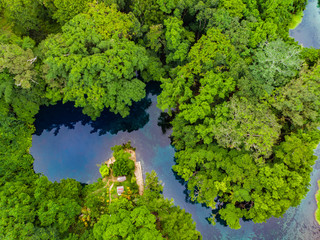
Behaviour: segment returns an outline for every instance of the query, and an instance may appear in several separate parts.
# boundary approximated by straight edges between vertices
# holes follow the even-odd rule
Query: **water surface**
[[[303,46],[305,47],[309,47],[320,48],[320,10],[318,7],[318,0],[309,0],[305,10],[304,15],[302,21],[296,28],[289,31],[291,37],[292,37],[297,41]]]
[[[203,207],[199,204],[190,203],[186,193],[186,188],[176,177],[171,168],[174,163],[174,150],[170,143],[170,130],[164,133],[158,124],[161,112],[156,106],[156,95],[149,94],[147,98],[134,106],[135,113],[124,119],[119,116],[106,112],[95,123],[81,113],[81,109],[76,109],[70,104],[42,107],[37,119],[36,126],[37,130],[33,138],[33,144],[31,152],[35,159],[34,168],[36,172],[42,172],[52,181],[58,181],[64,178],[74,178],[80,182],[91,183],[100,177],[97,165],[106,160],[112,155],[111,147],[117,144],[121,144],[130,140],[136,149],[137,159],[141,161],[144,174],[155,169],[164,186],[164,196],[170,199],[174,199],[174,203],[180,206],[193,215],[197,228],[202,234],[204,239],[310,239],[320,239],[320,230],[313,216],[316,206],[314,195],[317,189],[316,182],[320,177],[319,160],[313,172],[310,191],[298,208],[292,208],[286,213],[284,218],[277,219],[273,218],[262,224],[254,224],[250,221],[241,223],[242,227],[240,230],[233,230],[219,223],[215,226],[210,225],[206,219],[211,213],[210,209]]]

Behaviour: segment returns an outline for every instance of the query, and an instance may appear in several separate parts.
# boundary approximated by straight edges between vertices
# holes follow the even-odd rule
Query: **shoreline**
[[[292,20],[288,26],[290,31],[291,30],[292,30],[298,27],[302,21],[304,16],[304,10],[301,11],[295,14],[293,14],[293,16]]]
[[[315,219],[318,224],[320,225],[320,218],[318,221],[317,217],[317,213],[320,211],[319,207],[320,207],[319,205],[318,196],[320,197],[320,180],[317,181],[318,188],[317,193],[316,191],[315,197],[317,205],[317,208],[314,214]]]

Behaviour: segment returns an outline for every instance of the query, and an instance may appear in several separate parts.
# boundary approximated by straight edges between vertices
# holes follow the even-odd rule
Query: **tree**
[[[213,103],[218,98],[223,98],[234,89],[235,85],[234,78],[238,77],[237,63],[240,59],[230,42],[218,29],[212,28],[192,47],[188,55],[189,62],[183,66],[175,68],[172,72],[173,79],[162,79],[163,84],[162,85],[163,90],[158,99],[159,103],[158,104],[162,110],[173,108],[181,104],[189,105],[188,102],[193,96],[193,92],[197,92],[198,96],[197,97],[201,102],[207,101],[206,105]],[[213,96],[207,97],[207,94],[211,94]],[[214,89],[210,90],[214,86]]]
[[[12,29],[17,35],[21,36],[28,36],[39,42],[45,38],[49,33],[56,32],[58,27],[56,23],[52,20],[50,11],[41,3],[46,0],[2,0],[1,3],[3,6],[3,14],[5,18],[8,22],[12,24]]]
[[[118,176],[129,175],[134,169],[134,162],[128,157],[130,157],[130,153],[127,152],[123,149],[119,149],[121,150],[113,150],[116,151],[112,154],[114,155],[116,161],[115,162],[112,166],[113,174],[114,176]],[[113,147],[112,149],[114,149]]]
[[[315,196],[317,203],[317,209],[315,213],[316,220],[320,226],[320,195],[319,190],[320,180],[318,180],[318,188],[317,192]]]
[[[37,57],[35,57],[30,47],[25,50],[17,45],[11,44],[0,44],[0,72],[2,72],[6,69],[9,73],[14,75],[15,85],[27,89],[31,87],[31,85],[37,84],[36,74],[37,74],[34,68]]]
[[[37,70],[39,66],[36,57],[31,49],[35,43],[29,38],[22,39],[18,38],[14,41],[20,45],[12,44],[10,39],[8,40],[8,44],[4,44],[0,43],[0,77],[1,81],[0,86],[0,97],[21,120],[31,123],[34,121],[34,115],[38,112],[40,103],[43,101],[44,81],[40,78]]]
[[[284,42],[284,41],[278,39],[278,40],[262,45],[255,53],[254,62],[250,67],[251,72],[253,77],[253,83],[251,84],[254,92],[260,96],[264,95],[265,92],[270,95],[273,90],[277,87],[283,86],[289,82],[291,78],[295,76],[298,72],[301,66],[302,62],[299,55],[300,53],[300,49],[298,46],[294,46]]]
[[[149,211],[153,213],[156,217],[157,225],[158,230],[160,231],[163,237],[167,239],[178,240],[188,239],[192,240],[196,239],[201,240],[201,235],[196,229],[195,224],[191,218],[191,214],[187,213],[184,209],[180,209],[180,207],[174,205],[172,200],[164,199],[162,194],[163,187],[159,181],[155,171],[150,172],[152,173],[146,173],[146,177],[144,194],[140,196],[137,202],[138,206],[142,206],[147,207]]]
[[[233,205],[228,204],[227,206],[219,211],[219,215],[220,214],[222,219],[225,219],[228,225],[229,226],[233,229],[240,229],[241,227],[239,222],[239,218],[242,218],[243,216],[241,209],[237,208]]]
[[[99,171],[102,177],[105,177],[109,175],[110,171],[109,167],[105,164],[103,164],[99,169]]]
[[[224,147],[242,149],[253,151],[256,157],[262,156],[269,157],[272,153],[272,149],[280,135],[281,125],[277,122],[278,120],[271,110],[262,104],[253,104],[248,100],[244,98],[240,98],[240,99],[233,97],[227,105],[228,110],[228,114],[224,114],[217,124],[213,128],[214,136],[217,140],[218,144]],[[219,112],[219,108],[217,108],[217,112]]]
[[[133,101],[138,101],[145,96],[145,83],[137,77],[137,72],[148,71],[148,68],[152,69],[154,65],[154,59],[149,57],[146,50],[128,39],[134,33],[130,30],[133,25],[125,14],[117,12],[115,8],[110,8],[101,5],[92,7],[88,14],[79,14],[62,28],[62,34],[49,37],[46,41],[42,43],[42,51],[44,55],[44,61],[46,65],[46,78],[49,85],[47,92],[47,97],[55,101],[62,99],[64,102],[69,101],[74,101],[76,106],[84,107],[83,112],[94,119],[99,116],[104,107],[109,108],[112,112],[121,114],[124,117],[129,114],[129,109]],[[105,18],[104,12],[108,13]],[[97,13],[94,9],[99,9]],[[108,24],[108,28],[105,28],[106,24]]]
[[[166,45],[166,62],[168,63],[172,62],[183,63],[186,59],[191,44],[194,40],[194,34],[184,29],[183,25],[183,21],[175,17],[171,17],[164,20],[165,31]]]
[[[143,206],[137,207],[130,211],[125,209],[118,209],[117,212],[112,212],[111,215],[107,214],[101,216],[100,220],[95,224],[93,229],[94,237],[98,240],[102,240],[119,238],[124,239],[163,239],[160,232],[156,229],[155,218],[147,208]]]
[[[29,184],[25,184],[19,181],[15,182],[8,182],[4,185],[0,187],[0,206],[1,210],[0,215],[0,233],[1,231],[0,237],[3,233],[5,237],[6,236],[11,236],[17,239],[20,239],[28,236],[28,232],[33,228],[33,223],[36,217],[35,204],[33,200],[32,193],[33,188]]]
[[[319,117],[320,105],[319,107],[320,101],[318,91],[319,93],[320,84],[319,80],[320,74],[320,67],[319,63],[310,70],[307,69],[307,66],[304,66],[300,73],[300,77],[291,81],[285,86],[276,90],[271,96],[266,99],[270,105],[278,110],[282,116],[292,124],[296,126],[303,127],[313,128],[317,127],[320,121]]]
[[[69,228],[74,222],[75,218],[79,215],[81,209],[80,204],[80,183],[72,179],[62,180],[60,184],[58,183],[52,183],[48,181],[47,177],[41,177],[35,181],[36,185],[34,195],[36,204],[38,205],[37,210],[37,216],[40,222],[40,226],[45,227],[52,226],[56,227],[60,234],[66,233]]]
[[[27,31],[34,30],[40,26],[41,22],[40,18],[42,8],[38,1],[22,0],[3,0],[2,3],[4,7],[5,11],[5,14],[10,21],[14,23],[17,32],[25,34],[29,32]]]
[[[233,0],[229,1],[225,0],[222,0],[220,3],[220,7],[226,8],[230,13],[232,15],[237,17],[242,18],[243,14],[241,14],[245,11],[246,5],[242,2],[244,1]]]
[[[71,1],[61,0],[41,0],[42,4],[51,11],[52,15],[52,18],[58,20],[56,21],[62,25],[63,25],[77,15],[77,14],[82,13],[87,11],[89,7],[89,0],[78,0],[70,2]]]

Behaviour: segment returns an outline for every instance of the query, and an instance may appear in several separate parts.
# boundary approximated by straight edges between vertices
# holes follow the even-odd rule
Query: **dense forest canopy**
[[[240,229],[239,218],[251,219],[256,223],[264,222],[271,217],[281,217],[289,207],[298,205],[307,193],[314,159],[313,151],[320,139],[318,129],[320,117],[320,50],[300,47],[287,33],[294,15],[305,8],[306,0],[134,0],[73,0],[0,0],[1,19],[0,52],[0,233],[1,239],[183,239],[200,239],[190,215],[161,196],[162,188],[154,172],[147,174],[145,194],[141,196],[132,193],[110,204],[100,192],[103,184],[100,178],[96,183],[84,186],[71,178],[53,183],[44,176],[33,172],[33,157],[29,154],[34,118],[41,105],[49,105],[61,100],[84,108],[83,112],[95,120],[105,108],[124,117],[129,114],[132,103],[144,98],[148,81],[161,81],[162,91],[158,98],[158,106],[170,116],[173,131],[172,142],[176,150],[176,164],[172,169],[187,182],[190,199],[219,210],[210,219],[214,225],[216,217],[223,218],[231,228]]]

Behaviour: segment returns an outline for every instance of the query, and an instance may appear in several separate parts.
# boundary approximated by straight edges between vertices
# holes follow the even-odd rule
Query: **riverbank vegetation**
[[[173,127],[172,142],[177,151],[174,171],[188,183],[188,191],[192,200],[220,210],[210,219],[214,225],[216,216],[225,221],[231,228],[240,229],[239,218],[251,219],[256,223],[264,222],[271,217],[281,217],[289,207],[298,205],[307,193],[314,159],[313,151],[320,139],[320,135],[316,128],[319,124],[320,50],[302,48],[287,34],[294,15],[305,9],[306,0],[225,0],[201,1],[191,0],[101,1],[79,0],[70,2],[63,0],[1,0],[0,65],[0,239],[104,239],[137,237],[137,239],[200,239],[190,216],[161,195],[162,188],[153,172],[147,176],[145,193],[132,199],[121,198],[109,205],[103,195],[90,193],[102,188],[103,181],[84,186],[70,178],[54,184],[44,176],[33,172],[33,159],[29,152],[34,131],[33,121],[40,106],[54,104],[58,101],[72,102],[95,120],[105,108],[124,117],[128,115],[132,104],[144,98],[148,81],[162,81],[162,91],[158,99],[159,107],[167,113]]]
[[[315,218],[319,225],[320,225],[320,189],[319,191],[320,187],[320,180],[318,180],[318,190],[315,196],[315,197],[317,204],[317,209],[315,213]]]

